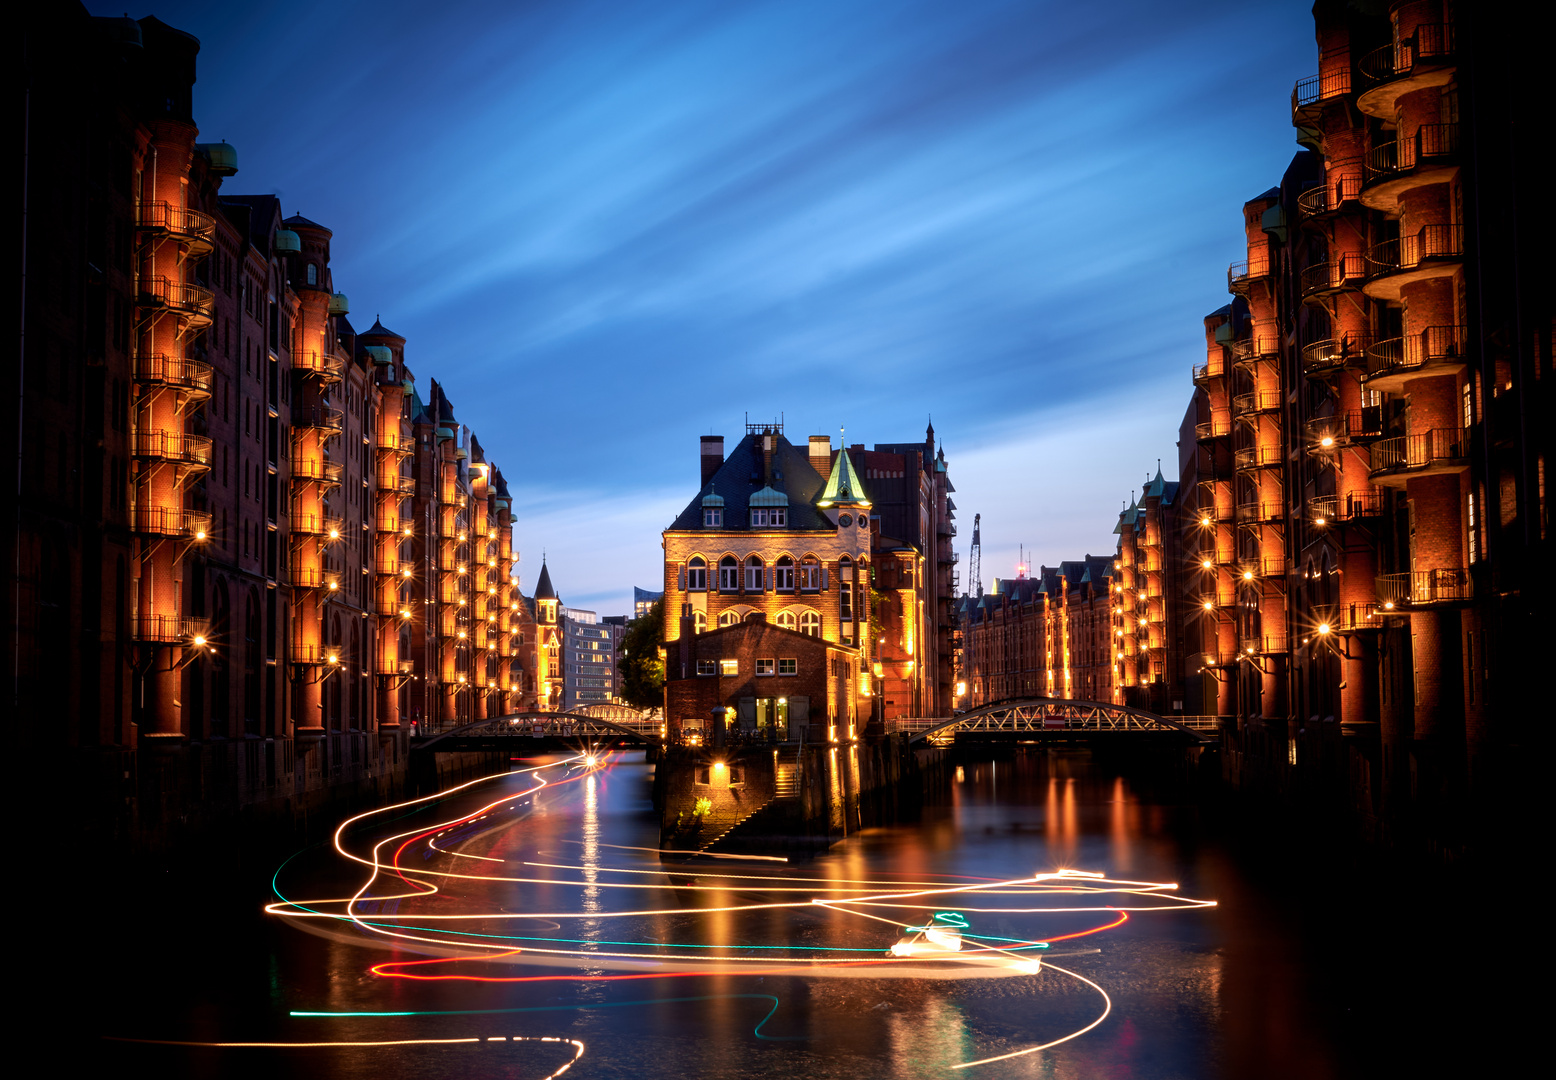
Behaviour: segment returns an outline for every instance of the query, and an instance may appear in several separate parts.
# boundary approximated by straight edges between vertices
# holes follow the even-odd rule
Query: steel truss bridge
[[[1192,746],[1217,742],[1217,716],[1169,718],[1137,708],[1096,702],[1051,698],[1025,698],[992,703],[949,718],[907,718],[887,721],[888,730],[910,733],[911,743],[929,742],[940,745],[950,744],[959,737],[1024,741],[1081,741],[1117,737],[1122,741],[1166,739]]]
[[[549,750],[558,747],[609,746],[623,741],[644,745],[663,741],[663,720],[657,711],[646,712],[626,706],[604,705],[567,712],[527,711],[481,720],[414,740],[411,748],[419,752],[459,752],[489,750],[511,751],[540,744]]]

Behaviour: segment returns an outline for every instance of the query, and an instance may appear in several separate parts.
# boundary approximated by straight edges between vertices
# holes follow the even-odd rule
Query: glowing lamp
[[[1202,526],[1209,526],[1212,522],[1210,517],[1207,514],[1206,516],[1202,516],[1201,521]]]
[[[197,647],[203,647],[206,643],[206,638],[202,635],[195,635],[193,639],[193,644]]]
[[[332,581],[328,583],[329,590],[333,591],[338,590],[338,582]]]
[[[1326,635],[1331,632],[1331,628],[1329,624],[1325,623],[1321,623],[1317,629],[1318,635]]]
[[[1212,610],[1214,606],[1212,600],[1205,600],[1203,606],[1205,610]]]
[[[1250,570],[1244,572],[1243,576],[1244,580],[1252,580],[1254,576],[1253,572]]]
[[[1326,525],[1326,518],[1320,516],[1315,519],[1315,524],[1318,526],[1322,526]]]
[[[1320,445],[1325,448],[1329,448],[1334,444],[1334,440],[1332,436],[1326,435],[1320,439]]]
[[[335,654],[329,654],[326,658],[328,663],[332,665],[337,665],[339,662],[339,657]]]
[[[195,541],[204,541],[206,538],[206,532],[202,529],[196,531],[195,536]]]
[[[333,527],[330,531],[330,537],[332,540],[340,538],[340,534],[338,529],[333,529]]]

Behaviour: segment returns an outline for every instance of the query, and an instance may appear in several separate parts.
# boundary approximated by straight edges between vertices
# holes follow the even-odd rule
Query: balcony
[[[134,506],[130,512],[130,526],[132,531],[138,534],[202,541],[210,536],[212,515],[208,512],[153,506]]]
[[[1397,393],[1402,391],[1408,379],[1423,375],[1432,376],[1458,373],[1466,364],[1467,335],[1466,328],[1461,326],[1431,326],[1413,335],[1377,341],[1366,350],[1367,369],[1364,380],[1368,388]]]
[[[1374,406],[1341,414],[1311,418],[1305,424],[1308,445],[1311,452],[1319,454],[1331,453],[1337,448],[1375,439],[1382,436],[1381,407]]]
[[[1192,369],[1192,378],[1197,386],[1222,376],[1227,372],[1222,357],[1217,357],[1202,364],[1195,364]]]
[[[1416,188],[1450,182],[1457,173],[1459,152],[1459,126],[1455,123],[1420,124],[1412,137],[1374,145],[1364,158],[1365,180],[1359,199],[1367,208],[1397,214],[1401,195]]]
[[[375,573],[384,576],[401,577],[401,561],[397,554],[386,557],[380,557],[375,562]]]
[[[1473,598],[1472,580],[1467,569],[1449,568],[1380,575],[1375,580],[1376,595],[1386,611],[1409,606],[1422,606],[1467,601]]]
[[[380,656],[375,663],[376,674],[383,676],[408,676],[414,673],[414,662],[410,660],[386,659]]]
[[[293,567],[290,572],[290,584],[296,588],[324,588],[333,591],[338,588],[340,579],[338,573],[325,570],[321,567]]]
[[[380,493],[386,493],[404,496],[414,495],[416,486],[415,477],[396,473],[379,473],[377,477],[377,487]]]
[[[133,360],[133,374],[136,381],[145,385],[158,386],[183,391],[188,397],[203,400],[210,397],[213,383],[212,366],[204,361],[165,354],[137,354]]]
[[[344,519],[340,517],[310,514],[293,514],[291,521],[291,531],[294,535],[313,536],[321,536],[332,540],[341,538],[345,526]]]
[[[211,459],[212,441],[209,437],[168,431],[152,431],[148,432],[136,432],[133,437],[134,456],[140,459],[180,465],[190,469],[208,470]]]
[[[293,358],[294,370],[304,375],[315,376],[327,383],[337,381],[342,378],[348,360],[343,356],[327,353],[310,352]]]
[[[195,620],[183,615],[135,614],[130,617],[130,632],[135,641],[162,644],[180,644],[188,641],[195,636],[198,628]]]
[[[373,435],[374,447],[379,450],[400,453],[413,453],[415,449],[413,436],[404,435],[397,430],[377,430]]]
[[[294,429],[316,429],[338,434],[343,429],[344,415],[341,410],[318,405],[294,407],[291,412],[291,422]]]
[[[1348,335],[1337,338],[1329,338],[1316,341],[1304,346],[1301,351],[1301,361],[1304,374],[1313,377],[1326,377],[1351,365],[1361,363],[1365,355],[1365,347],[1369,339],[1364,335]]]
[[[1235,340],[1230,343],[1232,358],[1235,365],[1252,363],[1266,357],[1273,358],[1278,354],[1278,337],[1265,333],[1259,333],[1261,329],[1268,330],[1267,326],[1259,324],[1249,337]]]
[[[1196,423],[1196,441],[1204,442],[1230,435],[1230,414],[1223,412],[1213,412],[1210,420]]]
[[[1283,459],[1278,447],[1244,447],[1236,450],[1234,454],[1234,467],[1239,470],[1247,470],[1261,468],[1279,468]]]
[[[136,223],[138,230],[171,238],[185,249],[187,255],[198,258],[212,250],[215,227],[215,218],[202,212],[172,205],[166,202],[148,202],[140,205]]]
[[[1227,275],[1228,291],[1233,294],[1246,295],[1250,290],[1254,282],[1268,278],[1270,272],[1269,255],[1265,254],[1261,257],[1230,264]]]
[[[1311,76],[1298,80],[1294,85],[1291,97],[1293,125],[1301,128],[1309,128],[1316,120],[1325,103],[1351,93],[1351,73],[1348,68]]]
[[[1402,488],[1410,478],[1457,473],[1467,470],[1465,431],[1456,429],[1434,429],[1423,433],[1379,440],[1371,446],[1371,477],[1374,483]]]
[[[1363,114],[1392,121],[1400,97],[1416,90],[1448,84],[1453,74],[1452,59],[1455,48],[1455,36],[1451,24],[1419,24],[1407,37],[1368,53],[1360,59],[1358,67],[1363,79],[1371,85],[1358,98],[1357,107]]]
[[[1328,624],[1332,632],[1345,633],[1382,629],[1384,625],[1383,619],[1384,613],[1379,604],[1374,602],[1344,604],[1335,612]]]
[[[339,666],[343,661],[344,651],[339,645],[308,644],[293,642],[290,647],[290,661],[295,664]]]
[[[1232,399],[1232,411],[1234,415],[1251,415],[1279,411],[1281,396],[1278,391],[1264,391],[1252,391],[1235,395]]]
[[[390,513],[380,513],[375,520],[375,531],[382,533],[399,533],[402,527],[398,513]]]
[[[1319,217],[1342,210],[1347,204],[1357,202],[1362,191],[1364,175],[1360,168],[1353,171],[1331,172],[1328,180],[1303,192],[1297,199],[1299,211],[1304,217]]]
[[[1240,637],[1240,647],[1242,654],[1246,656],[1261,655],[1279,655],[1284,654],[1288,651],[1287,640],[1283,634],[1266,634],[1252,637]]]
[[[1308,516],[1313,526],[1322,527],[1332,524],[1383,516],[1386,508],[1385,492],[1380,491],[1347,494],[1343,496],[1333,495],[1312,497],[1308,503]]]
[[[1254,502],[1240,503],[1236,508],[1236,521],[1240,524],[1257,524],[1274,522],[1279,520],[1281,516],[1281,510],[1279,504],[1274,502]]]
[[[159,276],[141,278],[138,303],[141,307],[166,310],[178,316],[187,330],[203,329],[211,324],[215,298],[212,292],[202,287]]]
[[[1398,302],[1402,286],[1419,281],[1452,276],[1456,272],[1463,255],[1463,227],[1455,225],[1435,224],[1423,226],[1415,235],[1401,237],[1372,246],[1366,251],[1367,280],[1362,289],[1371,298]]]
[[[293,480],[317,482],[337,487],[342,481],[344,473],[344,463],[325,460],[321,458],[301,455],[294,455],[291,462],[291,474]]]
[[[1361,253],[1349,253],[1332,260],[1308,266],[1302,270],[1299,278],[1303,300],[1317,299],[1342,291],[1359,288],[1366,276],[1366,261]]]

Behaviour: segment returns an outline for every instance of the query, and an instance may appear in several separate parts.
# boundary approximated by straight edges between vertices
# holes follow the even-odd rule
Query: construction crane
[[[981,537],[980,533],[981,513],[975,514],[969,557],[969,569],[970,583],[976,590],[976,597],[980,598],[984,595],[981,578]]]

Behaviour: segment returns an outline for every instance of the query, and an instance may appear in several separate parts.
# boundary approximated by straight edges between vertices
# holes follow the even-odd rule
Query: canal
[[[344,829],[340,849],[322,843],[264,871],[216,872],[226,852],[147,882],[117,874],[76,893],[59,918],[71,927],[39,985],[82,1037],[67,1048],[117,1075],[368,1077],[551,1077],[570,1062],[569,1078],[806,1077],[1348,1077],[1453,1075],[1455,1063],[1482,1063],[1506,1000],[1493,975],[1508,947],[1440,889],[1356,861],[1330,832],[1257,828],[1190,778],[1143,762],[1033,749],[967,757],[911,820],[864,829],[808,863],[751,859],[662,862],[648,766],[633,754],[600,764],[516,762],[515,772],[418,805],[388,809]]]

